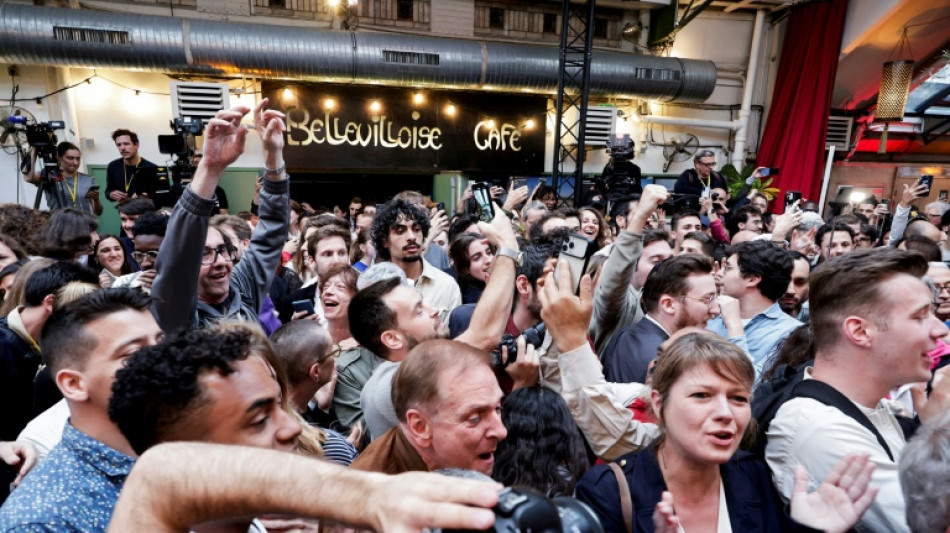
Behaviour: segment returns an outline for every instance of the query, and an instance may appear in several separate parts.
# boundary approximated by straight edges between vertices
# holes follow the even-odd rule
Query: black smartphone
[[[582,276],[587,270],[590,259],[596,251],[595,242],[585,237],[575,234],[570,234],[562,244],[555,275],[559,280],[559,272],[562,264],[569,264],[571,275],[572,287],[574,294],[579,294],[579,283]]]
[[[802,191],[787,191],[785,195],[785,210],[787,211],[796,201],[800,201],[802,198]]]
[[[761,173],[762,176],[774,176],[779,175],[780,169],[775,167],[767,167],[762,170]]]
[[[527,185],[527,178],[511,178],[510,189],[517,189],[523,187]]]
[[[918,180],[918,185],[925,185],[928,195],[933,185],[933,175],[922,175]]]
[[[315,309],[312,300],[298,300],[292,302],[294,312],[307,311],[307,316],[315,314]]]
[[[494,218],[494,209],[490,192],[490,185],[483,183],[476,183],[472,185],[472,194],[479,208],[479,217],[481,221],[490,223]]]
[[[444,202],[439,202],[436,207],[436,210],[439,211],[445,211],[445,206]]]

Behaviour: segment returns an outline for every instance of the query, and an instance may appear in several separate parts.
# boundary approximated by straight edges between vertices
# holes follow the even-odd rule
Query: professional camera
[[[183,117],[170,120],[170,126],[174,133],[170,135],[158,135],[159,152],[173,156],[171,165],[158,168],[158,184],[169,184],[155,191],[159,198],[155,201],[161,205],[173,205],[181,195],[184,187],[193,178],[196,168],[193,162],[193,158],[195,154],[194,137],[200,135],[202,130],[202,124],[200,119],[191,117]]]
[[[35,149],[38,161],[42,162],[43,168],[47,171],[43,173],[44,179],[44,184],[48,181],[61,181],[62,177],[59,167],[56,149],[58,142],[57,136],[54,132],[65,128],[65,123],[61,121],[54,121],[27,123],[26,117],[14,116],[9,120],[25,130],[27,142],[31,148]],[[25,170],[31,162],[25,158],[20,168]]]
[[[518,335],[513,335],[509,333],[505,333],[502,338],[496,349],[491,352],[491,363],[494,368],[501,370],[516,360],[517,356],[517,338],[524,334],[526,341],[526,345],[532,345],[537,349],[542,345],[544,338],[546,329],[544,323],[542,322],[526,330]],[[507,348],[507,361],[503,360],[502,355],[502,347]]]
[[[611,158],[603,170],[602,174],[598,181],[597,186],[606,197],[611,201],[634,194],[642,193],[641,176],[641,170],[637,165],[631,162],[634,156],[634,143],[629,134],[621,136],[613,137],[607,144],[607,152]]]
[[[534,489],[523,487],[507,487],[500,492],[498,504],[493,508],[496,516],[494,526],[488,531],[512,533],[520,532],[551,533],[571,532],[576,533],[600,533],[604,531],[596,516],[587,505],[573,498],[565,497],[550,499]],[[462,530],[443,530],[444,533]]]

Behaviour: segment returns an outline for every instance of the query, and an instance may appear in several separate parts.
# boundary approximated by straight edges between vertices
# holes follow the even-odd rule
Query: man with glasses
[[[694,168],[684,171],[680,176],[674,186],[674,193],[693,195],[700,197],[711,196],[712,189],[728,189],[725,178],[714,170],[716,163],[715,152],[708,150],[699,150],[694,157]]]
[[[168,223],[169,216],[156,212],[147,212],[137,218],[132,228],[134,250],[131,255],[141,267],[140,271],[121,276],[115,280],[112,287],[126,287],[137,288],[149,294],[156,275],[155,264],[161,244],[164,240]]]
[[[928,267],[927,276],[932,283],[936,294],[935,303],[936,305],[934,313],[939,319],[945,322],[950,321],[950,269],[945,262],[931,262]]]
[[[285,126],[282,112],[264,109],[268,102],[265,98],[253,111],[255,127],[262,141],[265,155],[263,188],[260,193],[259,222],[241,262],[236,265],[237,247],[226,234],[208,224],[214,208],[214,192],[225,169],[243,153],[248,127],[241,124],[241,118],[251,110],[243,106],[221,111],[209,121],[204,137],[204,156],[196,170],[193,180],[185,190],[169,220],[165,242],[160,251],[156,263],[157,275],[152,288],[155,315],[163,330],[172,335],[190,328],[204,327],[222,319],[238,319],[258,323],[260,309],[278,267],[289,226],[289,187],[282,155]]]
[[[621,383],[644,383],[650,362],[657,356],[658,346],[673,334],[686,327],[705,327],[707,322],[719,313],[719,306],[716,300],[717,293],[711,259],[697,254],[682,254],[659,263],[647,277],[641,297],[642,305],[646,313],[643,319],[631,325],[621,328],[608,344],[601,355],[604,363],[604,374],[607,381]]]

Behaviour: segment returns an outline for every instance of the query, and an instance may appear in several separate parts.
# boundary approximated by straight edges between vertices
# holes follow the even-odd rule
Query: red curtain
[[[825,146],[828,117],[836,73],[848,0],[818,0],[806,4],[793,7],[786,24],[786,30],[773,97],[757,157],[757,166],[779,167],[782,172],[772,185],[784,191],[801,190],[805,198],[818,202],[822,175],[826,157]],[[777,201],[775,207],[781,210],[783,202]]]

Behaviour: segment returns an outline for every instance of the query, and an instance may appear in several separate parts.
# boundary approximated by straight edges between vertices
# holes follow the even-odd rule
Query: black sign
[[[263,95],[271,100],[269,107],[283,110],[287,115],[288,137],[284,155],[288,168],[304,170],[335,170],[339,169],[430,172],[454,170],[500,172],[510,174],[530,174],[543,172],[546,101],[545,97],[482,93],[462,93],[365,86],[301,84],[288,85],[278,82],[262,82]]]

